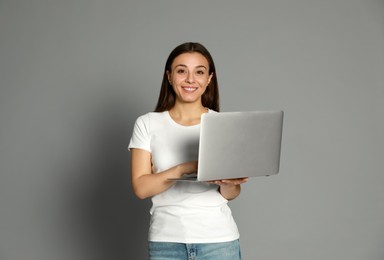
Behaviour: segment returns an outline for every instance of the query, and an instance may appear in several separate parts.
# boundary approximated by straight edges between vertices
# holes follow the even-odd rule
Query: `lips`
[[[186,87],[182,87],[184,91],[189,92],[193,92],[198,89],[197,88],[197,87],[188,86]]]

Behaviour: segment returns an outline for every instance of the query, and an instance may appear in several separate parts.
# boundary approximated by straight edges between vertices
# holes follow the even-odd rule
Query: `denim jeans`
[[[241,260],[241,254],[240,249],[239,240],[234,240],[234,241],[218,243],[208,243],[186,244],[181,243],[159,242],[149,242],[149,259],[152,260],[220,260]]]

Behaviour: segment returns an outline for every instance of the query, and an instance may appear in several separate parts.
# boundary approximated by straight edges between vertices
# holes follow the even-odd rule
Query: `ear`
[[[213,71],[209,76],[208,81],[208,85],[210,83],[213,76]]]
[[[171,73],[167,70],[166,72],[169,83],[171,83]]]

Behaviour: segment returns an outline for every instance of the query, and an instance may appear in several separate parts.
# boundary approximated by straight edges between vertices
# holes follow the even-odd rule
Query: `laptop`
[[[284,111],[248,111],[244,112],[231,112],[209,113],[203,114],[201,118],[198,161],[198,170],[197,174],[186,174],[179,178],[173,178],[169,180],[184,181],[204,181],[273,175],[279,173],[283,120]]]

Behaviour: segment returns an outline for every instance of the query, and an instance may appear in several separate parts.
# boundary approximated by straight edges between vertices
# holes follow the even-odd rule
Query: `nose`
[[[194,78],[192,73],[188,73],[185,81],[188,83],[193,83],[194,82]]]

